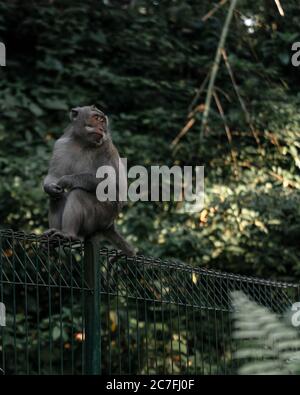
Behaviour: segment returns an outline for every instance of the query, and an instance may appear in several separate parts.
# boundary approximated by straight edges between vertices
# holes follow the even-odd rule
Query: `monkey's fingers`
[[[62,187],[60,185],[53,183],[50,184],[45,186],[44,188],[46,192],[47,193],[49,194],[51,198],[58,198],[62,195],[64,191]]]
[[[45,237],[49,237],[50,236],[56,232],[57,232],[57,229],[55,228],[51,228],[49,229],[42,234],[41,238]]]
[[[57,232],[57,229],[53,228],[51,228],[43,233],[39,238],[40,244],[41,242],[41,247],[43,250],[47,250],[50,245],[51,247],[52,248],[56,248],[58,245],[58,240],[53,240],[51,236],[56,232]]]
[[[50,239],[58,238],[69,241],[81,241],[81,239],[75,235],[66,233],[62,231],[56,230],[50,237]]]

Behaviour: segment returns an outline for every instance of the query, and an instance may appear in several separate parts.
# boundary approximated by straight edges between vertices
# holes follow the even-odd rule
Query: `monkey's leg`
[[[67,197],[63,196],[59,199],[50,199],[49,208],[49,213],[48,217],[49,223],[49,229],[42,234],[42,239],[43,237],[47,238],[50,237],[61,228],[62,218],[63,213],[66,201],[66,198]]]
[[[79,232],[83,218],[84,212],[83,202],[80,198],[81,192],[80,190],[74,190],[69,192],[67,196],[62,215],[61,223],[56,232],[53,233],[51,237],[58,237],[67,238],[71,240],[80,240]]]
[[[52,230],[56,229],[57,230],[61,229],[62,222],[62,218],[67,199],[65,195],[64,195],[59,199],[50,199],[49,210],[49,232],[50,234]]]
[[[113,225],[105,231],[103,233],[106,238],[117,248],[121,250],[124,254],[130,257],[131,257],[135,256],[135,252],[133,248],[124,238],[118,231],[115,226],[116,225]]]

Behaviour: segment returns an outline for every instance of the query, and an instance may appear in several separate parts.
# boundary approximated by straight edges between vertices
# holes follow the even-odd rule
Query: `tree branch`
[[[223,28],[217,49],[214,61],[211,72],[205,103],[204,113],[203,114],[200,138],[201,139],[204,131],[206,127],[209,114],[212,96],[215,82],[217,74],[219,67],[221,56],[221,52],[224,47],[225,41],[227,36],[228,30],[233,14],[233,12],[237,2],[237,0],[231,0],[229,8]]]

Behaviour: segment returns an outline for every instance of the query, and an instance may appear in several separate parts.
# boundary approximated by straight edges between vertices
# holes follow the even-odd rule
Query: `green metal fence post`
[[[101,373],[101,326],[100,303],[101,296],[100,293],[100,262],[99,243],[95,237],[85,240],[84,265],[85,278],[86,284],[92,289],[87,294],[85,300],[85,374],[89,374],[96,375]]]

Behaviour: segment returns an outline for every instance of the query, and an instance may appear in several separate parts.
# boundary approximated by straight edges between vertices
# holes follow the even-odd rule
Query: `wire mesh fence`
[[[254,300],[281,315],[299,298],[299,285],[289,283],[270,281],[191,267],[182,263],[143,257],[128,258],[106,249],[99,249],[94,240],[84,244],[42,239],[35,235],[27,235],[21,232],[0,231],[0,302],[4,303],[6,311],[6,326],[0,326],[0,368],[4,374],[83,374],[90,373],[113,374],[234,374],[238,366],[234,356],[236,345],[232,338],[232,329],[230,293],[235,290],[241,290]]]
[[[0,328],[1,333],[0,344],[1,368],[7,374],[84,373],[84,341],[79,341],[79,337],[84,331],[84,301],[86,293],[89,290],[84,281],[83,264],[83,246],[79,245],[74,249],[66,244],[59,245],[54,249],[50,242],[42,243],[35,235],[26,235],[20,232],[16,233],[5,231],[1,231],[0,236],[1,257],[0,262],[0,299],[6,307],[6,326]]]

